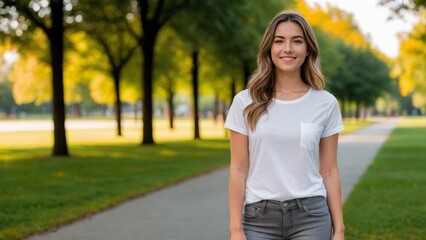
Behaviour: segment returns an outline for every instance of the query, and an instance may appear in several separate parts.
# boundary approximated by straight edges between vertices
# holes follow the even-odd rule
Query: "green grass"
[[[339,134],[347,134],[355,131],[359,129],[367,126],[375,122],[371,120],[367,121],[346,120],[345,120],[343,122],[344,126],[344,130]]]
[[[398,126],[392,133],[359,183],[354,189],[344,206],[346,233],[346,239],[352,239],[357,240],[361,239],[370,240],[425,239],[426,233],[426,129],[426,118],[403,118]]]
[[[0,239],[18,239],[35,232],[71,221],[85,215],[93,213],[127,199],[135,197],[204,172],[226,165],[229,160],[228,144],[227,140],[207,140],[203,141],[192,141],[172,142],[151,146],[140,146],[133,144],[111,145],[75,146],[71,147],[74,156],[70,158],[49,157],[25,158],[21,160],[6,161],[0,162],[0,186],[1,190],[0,203],[1,214],[0,221]],[[40,154],[44,149],[27,150],[23,149],[15,149],[23,152],[29,156]]]
[[[166,120],[155,120],[155,139],[159,144],[151,146],[140,146],[141,130],[137,125],[124,128],[124,136],[117,137],[113,129],[67,130],[68,143],[71,157],[51,157],[52,133],[48,131],[1,133],[0,142],[0,239],[21,239],[32,234],[59,226],[110,207],[129,199],[134,198],[203,173],[226,166],[229,162],[229,145],[222,123],[205,120],[201,122],[202,141],[192,141],[192,125],[189,120],[177,120],[175,130],[168,129]],[[364,123],[360,124],[351,123],[351,129],[364,126]]]

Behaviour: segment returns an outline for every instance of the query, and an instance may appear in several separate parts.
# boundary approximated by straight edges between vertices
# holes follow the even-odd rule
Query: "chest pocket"
[[[300,147],[305,148],[309,150],[313,150],[317,148],[319,145],[320,138],[322,134],[323,130],[323,126],[317,124],[311,123],[306,123],[302,122],[300,125],[301,130]]]

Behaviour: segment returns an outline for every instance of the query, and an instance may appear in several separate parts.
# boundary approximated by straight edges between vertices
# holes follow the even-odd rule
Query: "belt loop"
[[[263,200],[262,202],[261,209],[261,214],[265,214],[266,210],[267,200]]]
[[[301,211],[303,210],[300,198],[297,198],[296,200],[298,208],[299,208],[299,212],[303,212]]]

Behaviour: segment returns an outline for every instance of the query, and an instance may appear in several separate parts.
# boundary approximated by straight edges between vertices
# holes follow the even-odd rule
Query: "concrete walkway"
[[[91,217],[61,228],[57,231],[30,238],[30,240],[133,240],[139,239],[146,240],[222,240],[229,239],[229,228],[227,194],[228,169],[224,169],[215,172],[125,203],[121,205]],[[340,137],[338,156],[342,183],[342,195],[345,200],[380,148],[396,124],[396,119],[378,123],[351,134]]]

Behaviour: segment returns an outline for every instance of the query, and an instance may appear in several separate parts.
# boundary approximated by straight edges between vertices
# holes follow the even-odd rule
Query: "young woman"
[[[225,125],[230,131],[231,160],[229,186],[230,228],[232,240],[288,239],[299,240],[344,240],[344,229],[342,209],[340,181],[337,162],[337,152],[338,134],[343,128],[338,102],[334,96],[324,90],[324,78],[319,67],[319,49],[313,30],[304,18],[298,13],[286,11],[280,13],[271,21],[261,41],[256,70],[248,84],[248,88],[236,95],[228,114]]]

